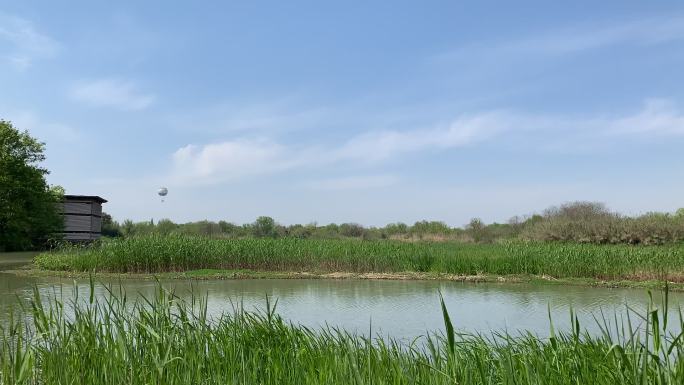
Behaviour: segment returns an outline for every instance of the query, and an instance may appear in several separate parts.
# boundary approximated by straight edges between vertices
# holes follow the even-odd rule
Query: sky
[[[92,1],[0,1],[0,116],[46,143],[48,183],[63,186],[69,194],[99,195],[110,201],[103,208],[118,220],[170,219],[180,222],[208,219],[245,223],[265,214],[284,224],[346,222],[374,225],[429,219],[460,227],[474,217],[500,222],[568,201],[592,200],[631,216],[651,211],[674,211],[684,204],[684,3],[677,1],[411,1]],[[160,186],[168,186],[169,194],[163,204],[155,193]]]

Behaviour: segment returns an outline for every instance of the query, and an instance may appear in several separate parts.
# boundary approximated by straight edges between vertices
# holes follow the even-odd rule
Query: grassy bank
[[[161,289],[156,297],[133,304],[126,303],[126,296],[110,296],[105,300],[83,299],[71,308],[53,300],[46,305],[36,296],[33,305],[32,324],[28,325],[21,319],[0,330],[0,384],[93,384],[344,384],[684,384],[684,343],[680,337],[667,332],[684,326],[680,320],[663,319],[659,311],[651,308],[644,316],[636,315],[617,332],[593,337],[582,332],[579,323],[571,331],[552,333],[551,339],[542,339],[530,334],[515,336],[502,333],[487,337],[455,332],[444,306],[445,333],[430,336],[408,345],[389,340],[375,340],[332,329],[313,330],[287,324],[270,308],[259,314],[239,312],[216,319],[207,319],[206,298],[196,297],[186,303]],[[619,320],[600,321],[606,330]]]
[[[206,269],[325,273],[330,272],[369,273],[423,272],[458,275],[529,275],[562,278],[589,278],[611,280],[637,280],[666,279],[676,282],[684,282],[684,245],[660,246],[599,245],[556,243],[512,242],[498,244],[418,243],[391,241],[273,239],[215,239],[179,236],[150,236],[110,240],[88,247],[70,247],[38,255],[34,262],[37,267],[52,271],[142,273],[176,272]]]

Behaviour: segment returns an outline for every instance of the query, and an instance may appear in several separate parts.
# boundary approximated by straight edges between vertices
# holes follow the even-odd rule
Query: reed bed
[[[666,279],[679,282],[684,281],[684,245],[652,246],[602,245],[564,243],[512,242],[496,244],[472,244],[441,242],[421,242],[342,240],[306,240],[290,238],[270,239],[216,239],[186,236],[147,236],[108,240],[86,247],[71,246],[38,255],[34,262],[41,269],[65,271],[128,272],[156,273],[202,269],[249,269],[263,271],[357,272],[429,272],[464,275],[486,274],[503,275],[519,274],[544,275],[560,278],[635,279]]]
[[[187,302],[160,287],[156,297],[128,303],[126,296],[119,293],[95,300],[93,296],[66,304],[53,300],[43,301],[36,290],[28,321],[14,321],[0,329],[0,385],[68,384],[72,385],[139,384],[402,384],[596,384],[684,384],[684,344],[681,335],[667,331],[684,327],[683,319],[667,321],[667,311],[649,307],[646,313],[621,320],[597,320],[604,333],[593,338],[576,321],[571,331],[555,332],[551,329],[551,337],[543,339],[529,333],[516,336],[499,332],[488,336],[456,332],[442,300],[445,331],[429,335],[410,344],[384,339],[375,339],[331,328],[316,330],[287,323],[275,313],[275,307],[268,304],[263,312],[250,313],[239,310],[212,320],[207,317],[206,297],[194,296]]]

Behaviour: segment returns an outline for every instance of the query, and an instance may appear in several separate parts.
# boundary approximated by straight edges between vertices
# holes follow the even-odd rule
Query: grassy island
[[[681,282],[684,277],[684,247],[680,244],[653,246],[611,245],[511,241],[492,244],[471,244],[452,242],[410,242],[383,240],[373,241],[350,239],[325,239],[321,240],[288,238],[268,239],[213,239],[202,237],[175,235],[167,236],[154,235],[106,240],[86,247],[66,247],[38,255],[34,265],[43,270],[79,272],[140,273],[179,272],[202,269],[245,270],[270,272],[361,273],[388,273],[411,272],[462,275],[530,275],[560,278],[588,278],[608,280],[642,280],[665,279],[672,282]]]

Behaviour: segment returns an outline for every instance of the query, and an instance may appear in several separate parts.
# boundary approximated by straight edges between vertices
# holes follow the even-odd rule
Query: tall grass
[[[250,269],[268,271],[363,272],[433,272],[453,274],[522,274],[547,275],[560,278],[577,277],[608,279],[642,279],[667,278],[673,281],[684,281],[684,245],[651,246],[607,245],[523,242],[509,242],[497,244],[468,244],[443,242],[429,243],[410,243],[395,241],[327,240],[306,240],[289,238],[273,239],[216,239],[182,236],[149,236],[109,240],[87,247],[69,247],[36,256],[35,262],[38,267],[51,270],[118,272],[166,272],[208,268],[223,269]]]
[[[289,324],[279,317],[270,305],[262,313],[247,313],[240,310],[216,319],[207,318],[206,297],[193,296],[192,300],[184,301],[160,288],[155,297],[128,303],[125,295],[111,295],[102,300],[88,299],[66,304],[53,300],[44,303],[36,292],[29,324],[17,321],[0,330],[0,385],[52,384],[94,385],[115,384],[397,384],[596,384],[684,384],[684,343],[681,336],[667,331],[684,327],[683,320],[668,320],[665,312],[649,307],[647,313],[623,320],[599,321],[605,333],[594,338],[583,331],[576,321],[571,331],[553,332],[551,338],[543,339],[531,334],[517,336],[501,333],[485,336],[455,332],[446,307],[442,304],[446,332],[432,335],[408,345],[391,340],[373,339],[330,328],[315,330]],[[608,331],[612,322],[616,326],[614,334]]]

